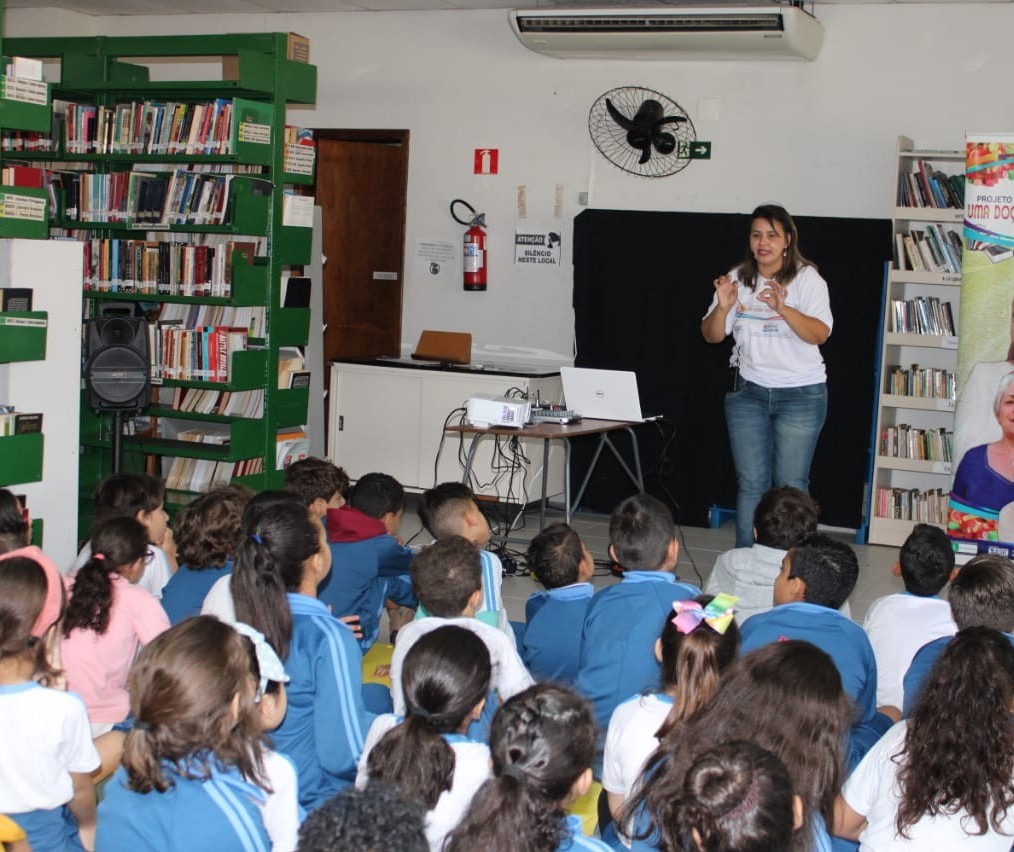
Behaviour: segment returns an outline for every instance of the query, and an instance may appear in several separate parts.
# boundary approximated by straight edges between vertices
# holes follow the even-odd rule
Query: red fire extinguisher
[[[477,214],[474,208],[462,199],[454,199],[450,205],[450,212],[455,221],[468,227],[463,239],[463,286],[465,291],[485,291],[487,287],[488,258],[486,244],[485,213]],[[459,217],[455,212],[455,205],[463,205],[472,216],[467,221]]]

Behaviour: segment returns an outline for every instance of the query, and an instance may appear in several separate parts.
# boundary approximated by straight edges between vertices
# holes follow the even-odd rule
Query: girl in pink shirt
[[[69,689],[79,694],[85,702],[94,737],[127,718],[129,706],[127,675],[140,646],[149,642],[170,626],[161,604],[147,591],[135,585],[142,575],[151,556],[147,530],[137,519],[120,517],[103,521],[94,528],[91,540],[91,557],[74,576],[70,600],[63,623],[62,658]]]

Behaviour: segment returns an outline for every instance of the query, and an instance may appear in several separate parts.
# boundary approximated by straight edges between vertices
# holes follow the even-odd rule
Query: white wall
[[[1010,129],[1010,98],[1002,86],[1014,73],[1014,54],[1007,39],[1014,23],[1014,4],[818,6],[827,41],[814,63],[625,62],[559,61],[528,52],[514,39],[503,11],[86,18],[25,10],[7,11],[8,35],[89,34],[129,35],[179,32],[294,31],[311,36],[311,57],[319,70],[317,109],[295,112],[291,118],[308,126],[352,128],[408,128],[411,132],[403,343],[411,347],[424,327],[471,330],[478,348],[493,352],[518,347],[521,355],[570,357],[573,336],[570,261],[559,274],[512,266],[517,186],[527,186],[528,223],[536,228],[553,224],[554,186],[564,185],[563,234],[566,260],[579,192],[588,192],[593,208],[742,212],[763,201],[777,200],[799,215],[888,218],[892,205],[895,138],[902,132],[924,147],[961,147],[965,131]],[[649,181],[624,174],[606,162],[593,147],[587,133],[587,110],[602,92],[625,83],[656,88],[680,102],[695,122],[698,138],[713,141],[713,160],[694,163],[674,177]],[[413,274],[412,251],[417,237],[459,241],[462,230],[446,213],[449,200],[460,195],[488,214],[491,260],[490,287],[487,293],[463,293],[458,282],[434,283]],[[472,151],[479,146],[500,148],[500,174],[494,178],[472,175]],[[697,115],[699,98],[718,99],[719,120],[702,122]],[[708,297],[706,281],[700,301],[687,308],[702,311]],[[716,273],[735,258],[715,258]]]

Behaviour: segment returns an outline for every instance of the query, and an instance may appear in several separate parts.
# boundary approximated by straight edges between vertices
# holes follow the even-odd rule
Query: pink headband
[[[63,582],[60,573],[53,562],[37,547],[33,545],[0,555],[0,560],[16,557],[25,557],[33,560],[38,563],[45,573],[47,582],[47,590],[43,606],[31,630],[31,636],[41,639],[50,626],[58,620],[61,614],[63,603]]]

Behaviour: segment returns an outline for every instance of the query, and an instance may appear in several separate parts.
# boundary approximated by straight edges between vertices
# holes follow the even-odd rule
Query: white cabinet
[[[367,472],[378,471],[393,475],[406,489],[422,491],[440,482],[461,480],[466,447],[459,435],[443,433],[446,425],[458,424],[467,398],[480,394],[503,395],[516,388],[534,400],[536,392],[544,402],[558,402],[563,398],[559,374],[525,375],[522,368],[515,373],[417,368],[409,366],[334,362],[331,366],[329,402],[328,457],[346,469],[353,481]],[[478,493],[516,502],[533,502],[541,494],[543,449],[541,441],[521,441],[518,454],[508,446],[512,438],[500,439],[499,445],[492,435],[482,438],[473,466]],[[564,451],[562,443],[552,442],[549,459],[548,495],[563,493]],[[511,476],[511,459],[519,463]]]

